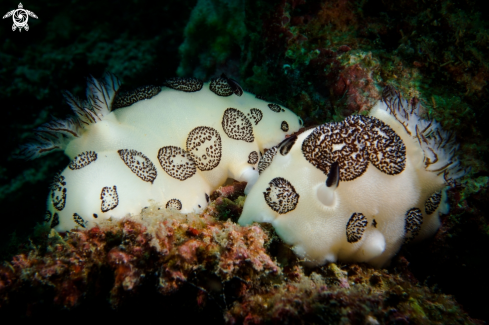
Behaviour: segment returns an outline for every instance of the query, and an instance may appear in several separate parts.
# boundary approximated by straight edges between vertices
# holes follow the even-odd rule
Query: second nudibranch
[[[413,101],[404,100],[392,87],[384,90],[383,97],[371,111],[369,116],[351,116],[339,123],[327,123],[286,139],[280,144],[265,153],[259,163],[260,177],[248,195],[239,223],[244,226],[254,222],[271,223],[280,237],[301,257],[315,265],[339,260],[350,262],[367,262],[375,266],[383,266],[395,255],[403,243],[422,239],[434,234],[440,225],[439,215],[448,211],[446,189],[455,184],[455,180],[465,174],[455,154],[457,147],[451,134],[442,130],[438,123],[420,118],[420,105]]]
[[[298,131],[301,125],[301,119],[285,107],[256,98],[253,94],[243,91],[237,82],[224,76],[205,83],[193,78],[174,78],[166,81],[165,87],[146,86],[124,94],[118,94],[119,82],[114,76],[109,75],[103,80],[89,79],[86,101],[80,101],[68,93],[66,97],[76,116],[70,119],[48,123],[37,130],[38,142],[24,147],[24,156],[34,158],[55,150],[63,150],[71,160],[69,166],[54,179],[47,203],[46,221],[58,231],[65,231],[76,227],[91,228],[102,220],[123,218],[129,214],[137,214],[153,200],[183,213],[200,211],[208,205],[210,193],[229,178],[248,182],[248,190],[258,178],[257,165],[262,152],[284,139],[286,135]]]

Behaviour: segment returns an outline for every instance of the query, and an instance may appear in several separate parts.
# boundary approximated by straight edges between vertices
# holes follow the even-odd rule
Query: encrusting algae
[[[15,256],[10,263],[5,262],[0,268],[0,310],[21,310],[26,314],[33,310],[41,310],[51,305],[76,311],[89,303],[89,299],[108,297],[112,308],[120,309],[135,299],[145,300],[149,289],[151,300],[156,296],[177,298],[184,291],[187,308],[198,314],[217,309],[222,316],[220,321],[228,324],[255,324],[273,321],[299,323],[309,322],[342,324],[425,323],[435,320],[461,324],[475,324],[451,297],[419,284],[407,268],[408,262],[404,257],[397,258],[391,271],[376,269],[367,265],[345,265],[332,263],[312,270],[305,269],[293,254],[278,254],[281,264],[271,253],[289,249],[276,240],[277,236],[257,225],[242,227],[230,220],[221,220],[224,212],[234,219],[233,210],[238,214],[242,208],[244,183],[235,183],[216,190],[211,196],[212,204],[201,214],[182,214],[174,210],[166,210],[153,203],[136,216],[104,224],[89,230],[78,229],[64,233],[57,233],[53,228],[43,243],[34,242],[28,251]],[[177,317],[174,312],[167,317]]]
[[[164,212],[152,204],[138,216],[89,230],[78,229],[65,234],[39,229],[30,242],[0,266],[0,316],[9,315],[16,317],[44,315],[48,319],[100,321],[95,311],[105,310],[108,322],[132,312],[138,320],[158,314],[160,322],[213,319],[215,323],[268,323],[421,324],[482,324],[468,316],[454,298],[431,286],[437,282],[441,291],[452,294],[474,318],[488,316],[484,300],[478,298],[488,290],[486,258],[481,252],[488,242],[487,203],[489,198],[486,162],[488,143],[486,134],[487,66],[488,23],[478,10],[482,1],[395,2],[334,0],[319,2],[287,0],[276,2],[252,2],[208,15],[206,10],[192,14],[180,52],[185,59],[180,64],[181,76],[211,76],[223,70],[245,87],[284,104],[303,117],[307,125],[341,120],[352,113],[364,114],[379,97],[384,86],[393,85],[406,95],[417,97],[426,108],[426,117],[438,119],[445,129],[455,131],[461,144],[463,164],[471,166],[474,174],[462,182],[463,186],[447,191],[451,207],[435,237],[419,246],[401,250],[387,269],[376,269],[364,264],[330,264],[309,270],[266,225],[250,228],[231,223],[239,218],[244,198],[235,183],[211,194],[212,205],[199,216]],[[9,117],[19,122],[5,125],[6,134],[16,140],[5,143],[7,155],[26,135],[26,130],[47,121],[50,114],[61,115],[67,107],[53,104],[52,97],[62,89],[73,89],[81,95],[80,75],[101,75],[105,69],[113,72],[133,86],[174,75],[180,59],[176,50],[192,5],[184,1],[169,1],[164,10],[149,11],[144,5],[118,9],[130,12],[135,22],[144,18],[147,23],[127,25],[127,15],[108,15],[113,6],[88,2],[82,7],[52,6],[32,30],[42,31],[25,42],[7,39],[1,52],[6,68],[0,95],[6,107],[18,107]],[[33,208],[3,219],[4,239],[14,228],[22,239],[42,213],[47,179],[61,166],[55,158],[29,165],[3,160],[0,175],[8,181],[0,187],[5,205],[20,206],[28,196]],[[212,19],[220,33],[230,20],[236,21],[232,36],[217,44],[215,33],[199,27]],[[161,224],[141,218],[154,213]],[[197,58],[208,65],[201,69],[190,58]],[[79,19],[93,13],[94,4],[99,8],[91,20]],[[225,5],[225,1],[203,1],[199,4],[212,4]],[[40,13],[42,3],[30,9]],[[117,34],[122,25],[129,33]],[[217,50],[212,44],[227,48]]]

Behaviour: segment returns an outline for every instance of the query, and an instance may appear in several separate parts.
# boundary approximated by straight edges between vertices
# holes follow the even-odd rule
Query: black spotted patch
[[[286,121],[282,121],[281,126],[281,130],[285,132],[288,132],[289,130],[289,126],[287,122]]]
[[[221,161],[222,151],[222,141],[219,132],[213,128],[204,126],[200,126],[193,129],[188,135],[186,145],[187,151],[195,163],[198,169],[202,171],[208,171],[217,167]]]
[[[377,228],[377,223],[375,219],[373,219],[372,224],[373,227],[376,228]]]
[[[256,108],[252,108],[251,110],[250,108],[250,113],[247,114],[248,117],[250,121],[254,122],[255,125],[259,125],[257,124],[262,120],[263,116],[263,114],[261,110]]]
[[[403,141],[391,127],[387,125],[382,121],[374,117],[366,117],[370,122],[367,130],[368,138],[366,147],[370,162],[381,171],[389,175],[396,175],[400,173],[405,169],[406,159],[406,149]]]
[[[206,192],[205,194],[206,202],[209,203],[210,202],[210,198],[208,194]]]
[[[254,165],[259,161],[259,157],[257,152],[256,151],[252,151],[249,155],[248,158],[248,163],[252,165]]]
[[[112,109],[120,108],[129,106],[139,101],[152,98],[156,95],[161,91],[161,87],[150,85],[146,86],[140,87],[130,91],[117,94],[112,105]]]
[[[129,149],[122,149],[117,151],[121,158],[129,169],[141,179],[146,182],[153,183],[157,175],[157,171],[155,166],[148,157],[141,153],[135,150]]]
[[[295,209],[298,203],[300,195],[296,191],[294,187],[290,182],[285,179],[281,177],[278,177],[273,179],[269,182],[269,186],[263,194],[266,202],[270,208],[280,214],[284,214],[291,211]]]
[[[259,174],[261,174],[272,162],[273,158],[276,154],[278,152],[278,148],[279,147],[275,146],[265,152],[265,153],[260,159],[258,165]]]
[[[224,113],[222,120],[222,126],[225,132],[229,138],[236,140],[241,140],[250,143],[254,141],[253,128],[251,123],[244,113],[234,108],[228,108]]]
[[[330,123],[322,125],[314,129],[306,138],[302,144],[302,152],[307,161],[327,175],[333,163],[337,161],[339,164],[341,181],[350,181],[362,175],[367,169],[369,160],[363,141],[356,129],[343,122],[337,123]]]
[[[98,215],[94,213],[93,216],[94,218],[98,218]]]
[[[50,211],[48,210],[47,210],[44,215],[43,220],[43,222],[49,222],[51,219],[52,215]]]
[[[61,211],[63,210],[66,204],[67,194],[67,190],[66,186],[65,177],[59,174],[56,174],[53,181],[51,185],[51,201],[53,205],[56,210]]]
[[[84,228],[86,228],[86,222],[78,213],[74,213],[73,216],[73,221],[79,225],[80,226]]]
[[[55,212],[51,221],[50,227],[53,228],[59,225],[59,216],[57,212]]]
[[[209,86],[209,89],[217,95],[219,96],[226,97],[230,96],[234,93],[234,89],[233,88],[228,82],[228,78],[224,77],[220,77],[212,80]]]
[[[425,204],[425,213],[429,215],[435,212],[439,205],[440,204],[442,195],[441,196],[441,191],[438,191],[431,195],[427,200]]]
[[[196,172],[196,165],[189,153],[183,149],[179,147],[173,146],[167,146],[159,149],[158,155],[158,159],[163,170],[170,176],[176,179],[183,181],[193,176]]]
[[[172,78],[168,79],[164,82],[164,86],[177,90],[187,92],[194,92],[199,91],[201,90],[203,86],[203,82],[200,80],[195,78],[189,77],[191,78],[180,78],[176,77],[178,78]]]
[[[166,205],[166,209],[171,209],[180,210],[182,209],[182,205],[181,201],[175,198],[170,200],[169,200]]]
[[[93,151],[87,151],[80,154],[73,159],[70,163],[68,167],[72,170],[76,170],[85,167],[96,160],[97,158],[97,153]]]
[[[267,105],[269,106],[268,107],[273,111],[277,113],[284,112],[285,110],[283,108],[276,104],[271,103]]]
[[[348,222],[346,226],[346,232],[347,240],[349,243],[353,243],[357,242],[361,239],[366,228],[368,224],[368,221],[366,217],[361,213],[353,213]]]
[[[278,149],[281,155],[287,155],[290,151],[295,143],[297,139],[297,135],[293,135],[285,139],[278,145]]]
[[[102,212],[106,212],[115,208],[118,206],[119,200],[116,186],[111,187],[104,187],[101,192],[101,210]]]
[[[389,175],[395,175],[400,173],[405,169],[406,153],[405,145],[402,140],[393,129],[377,118],[356,115],[347,117],[343,122],[325,124],[318,127],[303,141],[302,150],[305,158],[317,168],[327,174],[333,162],[338,161],[340,168],[340,180],[345,181],[352,180],[362,175],[366,171],[369,161],[379,170]]]
[[[405,243],[408,243],[418,235],[421,229],[421,226],[423,222],[423,216],[421,210],[418,208],[412,208],[406,212],[405,225]]]

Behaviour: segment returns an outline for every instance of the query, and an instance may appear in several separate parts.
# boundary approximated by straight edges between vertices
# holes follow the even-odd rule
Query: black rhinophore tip
[[[327,177],[326,184],[327,187],[331,187],[334,186],[335,188],[339,185],[340,173],[339,164],[336,160],[331,166],[330,170]]]
[[[222,78],[226,79],[228,84],[236,95],[240,97],[243,93],[243,89],[242,88],[236,80],[229,78],[223,73],[221,74],[221,78]]]
[[[285,156],[286,155],[288,154],[292,147],[295,143],[297,139],[297,135],[293,135],[289,137],[284,139],[278,146],[280,154]]]

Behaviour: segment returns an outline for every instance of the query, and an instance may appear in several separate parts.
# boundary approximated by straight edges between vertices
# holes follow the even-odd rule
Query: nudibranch
[[[284,139],[286,135],[298,131],[302,123],[299,117],[285,107],[256,98],[253,94],[243,91],[237,82],[223,75],[206,83],[194,78],[173,78],[166,81],[163,87],[147,86],[125,93],[117,93],[121,82],[114,76],[109,74],[102,80],[88,79],[87,100],[81,102],[68,92],[65,96],[76,117],[51,122],[37,129],[37,142],[26,146],[22,150],[24,157],[35,158],[55,150],[63,150],[71,161],[65,170],[55,176],[47,202],[46,222],[58,231],[66,231],[77,227],[90,228],[107,219],[119,219],[131,214],[138,214],[152,199],[167,208],[179,210],[183,213],[198,212],[208,206],[210,193],[229,178],[248,182],[249,188],[258,178],[257,163],[262,152]]]
[[[260,176],[248,195],[239,223],[245,225],[255,222],[271,223],[280,237],[293,247],[294,252],[314,265],[338,260],[350,262],[367,262],[375,266],[383,266],[395,255],[403,243],[420,240],[434,234],[440,226],[439,215],[448,212],[446,189],[465,173],[454,153],[458,148],[451,134],[442,130],[438,122],[420,119],[420,105],[414,100],[406,101],[393,88],[387,87],[384,91],[382,99],[371,110],[369,116],[351,116],[338,123],[328,123],[302,133],[287,138],[264,154],[259,163]]]

